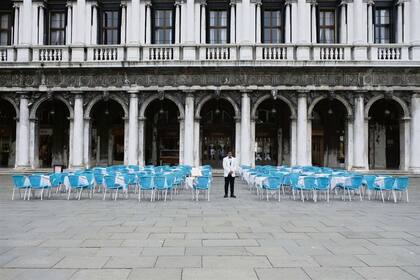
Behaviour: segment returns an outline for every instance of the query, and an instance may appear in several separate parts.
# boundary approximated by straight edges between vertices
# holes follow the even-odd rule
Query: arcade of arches
[[[346,92],[301,92],[259,91],[196,91],[176,92],[166,91],[160,98],[158,93],[123,92],[103,93],[53,93],[47,94],[11,93],[0,97],[0,167],[20,167],[43,168],[61,165],[74,167],[119,164],[152,164],[156,165],[181,163],[193,165],[208,164],[216,168],[222,168],[222,158],[231,150],[243,165],[317,165],[360,170],[375,169],[392,169],[420,171],[420,152],[414,143],[420,143],[420,93],[372,93],[366,94]]]

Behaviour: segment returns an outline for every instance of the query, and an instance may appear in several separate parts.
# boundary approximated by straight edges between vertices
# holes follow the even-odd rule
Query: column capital
[[[245,89],[242,89],[240,90],[242,97],[248,97],[249,95],[252,91],[252,90],[244,88]]]
[[[262,4],[262,0],[251,0],[250,2],[255,4],[257,6],[261,6]]]
[[[241,120],[241,116],[235,116],[234,119],[237,124],[239,122],[240,124]]]
[[[415,98],[420,98],[420,90],[418,91],[413,91],[412,96],[410,97]]]
[[[366,2],[368,6],[373,6],[375,4],[374,0],[368,0],[364,1]]]
[[[15,8],[16,9],[21,7],[22,6],[22,2],[14,1],[13,4],[13,8]]]
[[[120,4],[121,7],[127,7],[127,1],[122,0]]]
[[[180,7],[184,1],[182,0],[177,0],[174,2],[174,6],[176,7]]]
[[[23,91],[21,92],[16,92],[16,94],[18,94],[21,99],[28,99],[30,94],[30,92]]]
[[[147,0],[146,2],[145,0],[145,6],[150,8],[152,5],[152,1],[151,0]]]
[[[75,99],[82,99],[83,97],[83,92],[81,91],[72,91],[71,93],[73,94]]]
[[[285,3],[286,7],[288,5],[292,5],[293,3],[297,3],[297,0],[286,0]]]
[[[236,4],[240,1],[236,0],[231,0],[229,4],[231,6],[236,6]]]
[[[307,0],[306,2],[310,4],[312,5],[310,6],[317,6],[318,4],[316,0]]]
[[[138,90],[128,90],[130,91],[126,91],[129,93],[130,97],[130,99],[133,98],[138,98],[139,92]]]
[[[73,1],[70,0],[66,2],[66,6],[67,8],[72,7],[73,7]],[[94,3],[97,3],[95,2],[91,4],[94,5]]]
[[[310,91],[308,90],[299,90],[297,91],[298,95],[298,98],[303,98],[304,96],[306,99]]]
[[[140,117],[137,119],[141,122],[143,122],[147,120],[147,118],[143,116],[144,117]]]
[[[191,89],[184,89],[183,91],[186,95],[186,97],[194,97],[195,90]]]
[[[207,1],[205,0],[199,0],[197,1],[200,5],[201,6],[206,6],[207,5]]]

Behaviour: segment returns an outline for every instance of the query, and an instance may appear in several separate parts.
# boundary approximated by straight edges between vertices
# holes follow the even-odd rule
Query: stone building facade
[[[49,167],[58,164],[73,167],[119,164],[209,164],[219,169],[222,158],[229,150],[234,151],[241,164],[318,165],[360,170],[375,169],[397,169],[420,173],[420,106],[420,28],[420,0],[395,1],[305,1],[248,0],[234,1],[107,0],[47,1],[25,0],[21,1],[2,1],[0,7],[0,167],[32,168]]]

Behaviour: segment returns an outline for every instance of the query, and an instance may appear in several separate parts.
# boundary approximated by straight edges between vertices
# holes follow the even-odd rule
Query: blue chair
[[[26,181],[26,177],[22,175],[13,175],[12,178],[13,183],[14,187],[13,186],[12,200],[14,200],[15,190],[18,190],[19,192],[19,196],[21,199],[21,190],[23,189],[25,190],[23,199],[25,200],[27,193],[30,188],[30,183],[29,185]]]
[[[97,186],[100,193],[102,187],[103,189],[104,187],[103,181],[104,181],[102,172],[100,171],[96,172],[94,172],[94,176],[96,188]],[[94,190],[92,191],[95,191],[95,187]]]
[[[369,194],[368,195],[368,198],[370,201],[371,197],[371,192],[376,190],[375,185],[376,175],[364,175],[363,180],[364,178],[363,183],[365,187],[365,193]]]
[[[62,174],[60,173],[52,173],[50,176],[51,190],[54,189],[56,189],[56,193],[58,193],[60,190],[63,183],[62,176]]]
[[[165,202],[167,197],[168,187],[166,181],[166,176],[165,176],[162,174],[157,174],[159,175],[155,175],[153,179],[154,181],[155,191],[157,191],[157,197],[159,201],[159,192],[164,192],[164,200]]]
[[[324,191],[326,195],[326,199],[328,203],[329,202],[329,198],[330,182],[330,177],[326,177],[317,177],[316,179],[315,192],[316,190],[315,201],[316,203],[318,195],[317,193],[320,192]]]
[[[107,190],[110,190],[111,194],[111,200],[112,198],[112,190],[115,190],[114,199],[115,200],[117,200],[118,195],[118,191],[123,189],[123,186],[119,184],[116,183],[116,175],[114,174],[112,175],[105,175],[104,177],[104,181],[105,187],[103,200],[105,200],[106,196]]]
[[[393,189],[395,181],[395,178],[391,177],[385,177],[384,180],[384,184],[382,189],[381,188],[381,193],[383,204],[384,202],[384,198],[382,190],[388,191],[388,192],[392,192],[394,197],[394,201],[396,201],[395,191]],[[388,195],[388,201],[389,199],[389,193]],[[379,185],[378,187],[380,187]]]
[[[402,177],[396,177],[395,180],[393,187],[394,192],[398,192],[400,195],[400,199],[401,197],[401,193],[405,191],[406,195],[406,199],[407,203],[409,202],[408,191],[408,177],[404,176]],[[396,197],[394,197],[394,201],[396,202]]]
[[[49,184],[46,184],[42,182],[42,178],[41,175],[37,174],[33,174],[28,176],[30,183],[30,187],[28,199],[29,200],[31,196],[31,191],[34,190],[41,190],[41,200],[43,200],[43,194],[45,189],[47,189],[47,191],[50,187]]]
[[[300,191],[302,203],[305,200],[304,191],[309,192],[315,192],[316,182],[316,181],[315,177],[311,176],[304,176],[303,179],[303,185],[302,183],[298,183],[294,188],[299,191]]]
[[[363,180],[363,176],[359,175],[354,175],[349,178],[344,185],[344,191],[347,190],[349,199],[350,202],[351,200],[351,196],[350,192],[358,190],[359,192],[360,200],[362,200],[362,194],[361,189]],[[345,195],[343,195],[343,198],[345,198]]]
[[[201,177],[197,177],[194,181],[193,187],[195,191],[195,197],[197,202],[198,200],[200,191],[203,190],[203,191],[207,191],[207,198],[209,202],[210,200],[210,178],[206,176],[199,176]],[[194,200],[194,197],[193,198]]]
[[[264,182],[263,185],[263,189],[265,189],[266,193],[266,198],[268,202],[269,200],[269,192],[272,194],[278,192],[278,200],[280,203],[281,198],[280,194],[281,190],[281,186],[283,181],[283,177],[285,177],[281,174],[282,175],[272,176],[268,177]]]
[[[89,185],[87,184],[81,184],[80,181],[80,176],[84,176],[83,175],[75,174],[67,175],[69,183],[68,194],[67,198],[69,201],[70,197],[71,191],[74,190],[78,191],[78,200],[82,199],[81,198],[82,191],[89,188]]]
[[[150,197],[152,198],[149,200],[153,201],[154,197],[155,188],[153,182],[153,177],[149,175],[140,175],[139,173],[138,178],[139,197],[139,203],[141,200],[141,193],[145,191],[150,191],[151,193]]]

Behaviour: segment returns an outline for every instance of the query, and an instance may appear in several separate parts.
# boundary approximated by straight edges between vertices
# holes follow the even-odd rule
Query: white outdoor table
[[[349,181],[351,177],[347,176],[332,176],[331,179],[330,185],[330,189],[334,189],[337,185],[344,185],[349,184]]]

